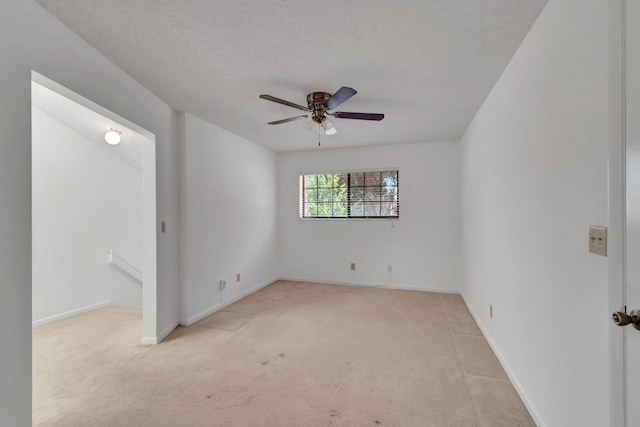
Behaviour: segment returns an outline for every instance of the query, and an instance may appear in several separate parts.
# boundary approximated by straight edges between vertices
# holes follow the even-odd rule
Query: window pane
[[[333,201],[344,202],[346,203],[347,199],[347,188],[346,183],[343,183],[333,187],[332,189],[332,193]]]
[[[364,200],[365,195],[365,191],[363,187],[351,187],[351,202],[352,206],[355,202],[360,202]]]
[[[321,174],[323,175],[318,175],[318,187],[323,188],[331,188],[333,185],[334,175],[330,174]]]
[[[392,186],[396,186],[397,188],[398,182],[398,175],[397,171],[383,171],[385,172],[381,172],[383,185],[387,187]]]
[[[308,175],[304,176],[304,184],[305,188],[316,187],[317,185],[317,180],[316,175]]]
[[[307,217],[313,217],[317,216],[317,203],[306,203],[305,206],[304,216]]]
[[[317,189],[313,188],[314,189],[305,189],[304,197],[306,202],[317,202]]]
[[[350,211],[350,216],[364,216],[364,203],[360,201],[353,203],[352,201]]]
[[[317,201],[320,202],[331,202],[332,196],[332,189],[330,188],[318,188],[317,193]]]
[[[396,205],[395,203],[383,202],[381,205],[381,215],[384,216],[396,216]]]
[[[393,202],[397,200],[397,189],[394,188],[390,190],[383,190],[382,194],[381,195],[381,200],[384,202]]]
[[[380,188],[378,187],[366,187],[365,194],[365,200],[368,202],[376,202],[380,201]]]
[[[370,203],[366,203],[365,206],[365,216],[380,216],[380,205],[377,203],[374,204]]]
[[[331,217],[333,212],[332,207],[332,202],[329,202],[325,203],[319,204],[319,216],[322,217]]]
[[[334,201],[333,206],[333,216],[342,217],[347,216],[347,204],[346,200],[342,201]]]
[[[365,173],[363,172],[359,172],[357,173],[351,173],[351,186],[354,187],[360,186],[364,186],[365,180]]]
[[[381,181],[381,173],[379,172],[366,172],[365,175],[365,185],[368,186],[378,186],[379,188]]]

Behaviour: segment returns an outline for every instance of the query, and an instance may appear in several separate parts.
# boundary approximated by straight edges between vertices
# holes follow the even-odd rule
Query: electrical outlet
[[[607,256],[607,228],[599,226],[589,226],[589,251],[592,253],[603,256]]]
[[[240,282],[240,273],[237,273],[236,277],[236,281],[239,282]]]
[[[220,291],[224,291],[222,290],[226,289],[227,282],[226,281],[226,280],[220,280],[219,285],[219,286]]]
[[[387,271],[388,273],[392,273],[393,271],[393,266],[391,265],[387,265]]]
[[[490,318],[493,318],[493,308],[491,304],[490,303],[489,310],[489,314]]]
[[[350,270],[353,271],[357,270],[356,269],[356,264],[355,262],[351,262],[350,266]]]

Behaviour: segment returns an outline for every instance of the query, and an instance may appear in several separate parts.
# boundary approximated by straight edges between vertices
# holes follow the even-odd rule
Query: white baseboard
[[[410,285],[377,283],[365,282],[337,281],[322,279],[303,278],[281,277],[277,280],[298,282],[328,284],[335,285],[354,286],[371,287],[391,289],[406,290],[443,293],[456,294],[460,294],[459,290],[444,288],[431,288],[414,286]]]
[[[110,306],[110,301],[106,300],[98,303],[89,305],[65,312],[55,315],[43,318],[32,322],[32,327],[36,327],[56,321],[71,317],[87,312],[106,307]]]
[[[495,343],[475,312],[462,293],[461,295],[472,316],[478,325],[486,340],[496,356],[508,377],[534,421],[538,427],[545,427],[546,425],[536,410],[524,389],[521,385],[517,378],[513,373],[505,359],[502,355]]]
[[[275,278],[262,283],[229,299],[207,309],[197,314],[186,319],[180,320],[179,324],[183,326],[189,326],[208,316],[241,299],[279,280],[280,279]]]
[[[166,328],[158,335],[156,344],[157,343],[162,342],[179,324],[180,323],[176,321],[170,325]]]
[[[142,337],[140,343],[144,346],[154,345],[158,344],[158,338],[156,337]]]
[[[386,285],[385,288],[393,289],[406,290],[442,293],[459,295],[461,291],[447,288],[429,288],[421,287],[406,285]]]
[[[150,345],[155,345],[163,341],[179,324],[178,322],[174,322],[166,328],[156,337],[143,337],[141,340],[141,345],[145,346]]]

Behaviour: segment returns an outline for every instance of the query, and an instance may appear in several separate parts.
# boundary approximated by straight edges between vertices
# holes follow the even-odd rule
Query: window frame
[[[400,180],[400,168],[396,167],[388,167],[390,168],[325,172],[299,173],[299,219],[302,220],[394,220],[399,220],[400,216],[400,198],[399,194]],[[395,172],[396,176],[396,183],[395,187],[396,191],[395,209],[396,215],[358,215],[352,216],[351,213],[352,206],[351,201],[352,175],[362,173],[375,173],[377,172],[381,173],[386,172]],[[346,192],[347,198],[346,202],[347,206],[347,214],[344,216],[305,216],[305,208],[307,203],[313,203],[305,201],[305,177],[310,176],[318,176],[321,175],[347,175],[347,183]],[[380,186],[370,186],[374,188],[385,188],[381,180]],[[364,185],[360,186],[354,186],[365,189],[369,186]],[[380,199],[379,203],[384,203]]]

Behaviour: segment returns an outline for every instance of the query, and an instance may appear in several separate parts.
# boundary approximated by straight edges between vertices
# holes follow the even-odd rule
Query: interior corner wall
[[[143,241],[142,172],[110,152],[116,148],[99,141],[92,141],[38,108],[32,107],[32,212],[33,296],[32,321],[37,322],[106,302],[113,305],[142,310],[142,283],[107,262],[107,254],[110,249],[142,271],[143,262]]]
[[[188,325],[221,307],[225,304],[275,280],[276,224],[277,209],[276,200],[276,156],[274,152],[189,114],[183,113],[180,118],[180,178],[181,198],[180,219],[181,313],[181,323]],[[219,280],[227,280],[226,290],[220,291]],[[239,272],[241,281],[235,280]]]
[[[279,232],[278,267],[280,276],[288,279],[346,284],[364,284],[426,290],[460,291],[460,197],[459,142],[433,142],[423,143],[282,153],[278,153],[278,228]],[[303,174],[393,169],[399,169],[400,219],[302,220],[299,216],[299,176]],[[356,271],[350,271],[350,262],[356,262]],[[388,273],[388,265],[392,265],[392,272]]]
[[[550,0],[462,138],[463,238],[465,274],[463,296],[499,356],[538,424],[549,427],[609,425],[608,376],[608,317],[607,259],[588,252],[588,225],[607,225],[608,75],[608,53],[607,0]],[[489,304],[493,305],[493,319],[489,315]]]
[[[157,222],[166,221],[166,233],[160,233],[160,227],[156,225],[157,235],[157,336],[162,337],[178,323],[178,228],[177,207],[178,203],[177,188],[177,113],[167,105],[32,0],[25,0],[24,4],[28,12],[21,24],[30,30],[33,45],[23,54],[26,65],[33,70],[147,130],[155,135],[156,167],[156,190]]]

